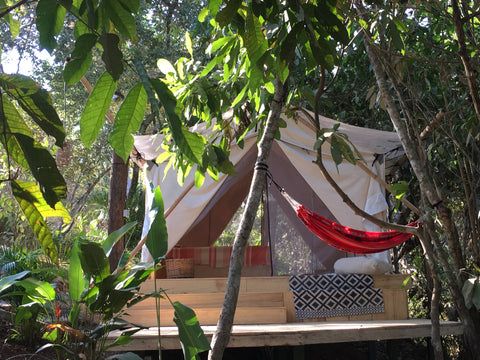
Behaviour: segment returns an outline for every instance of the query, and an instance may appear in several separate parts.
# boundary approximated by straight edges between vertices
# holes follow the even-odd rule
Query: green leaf
[[[252,10],[249,9],[246,20],[246,30],[243,36],[244,44],[251,62],[254,64],[261,58],[268,48],[268,43],[262,31],[261,25],[259,19],[254,15]]]
[[[386,30],[387,37],[389,38],[394,49],[401,50],[405,47],[404,42],[402,36],[397,27],[396,23],[393,20],[389,22],[389,23]]]
[[[409,189],[408,182],[404,181],[400,181],[398,182],[390,185],[392,193],[395,197],[395,198],[399,200],[399,199],[403,198],[408,191]]]
[[[227,25],[231,23],[241,4],[242,4],[242,0],[227,0],[225,7],[222,8],[217,14],[215,18],[215,19],[219,24],[221,27],[225,27]]]
[[[122,332],[120,336],[117,337],[114,341],[114,342],[107,346],[107,348],[111,348],[112,347],[126,345],[130,343],[133,339],[132,340],[132,335],[141,330],[141,328],[136,328]]]
[[[172,64],[166,59],[165,59],[162,58],[157,61],[157,66],[161,72],[165,75],[169,74],[170,73],[175,74],[176,72],[176,71]]]
[[[4,94],[2,94],[1,101],[2,103],[0,109],[0,117],[3,117],[5,120],[7,128],[4,128],[4,121],[0,121],[0,133],[4,134],[22,134],[28,136],[33,136],[31,129],[24,121],[22,117],[14,105],[9,101],[8,97]]]
[[[65,138],[65,130],[61,121],[52,103],[52,100],[48,92],[42,88],[34,81],[30,78],[26,76],[18,74],[0,74],[0,86],[12,97],[17,100],[22,109],[35,121],[46,134],[55,137],[57,146],[62,146]]]
[[[113,128],[109,138],[110,143],[117,155],[121,157],[126,162],[133,148],[134,140],[132,135],[138,131],[143,120],[145,111],[147,104],[147,94],[142,84],[143,83],[138,83],[131,89],[117,113]]]
[[[14,285],[18,281],[24,278],[29,274],[30,274],[30,271],[26,270],[9,276],[2,276],[2,278],[0,278],[0,293],[1,293],[9,288]]]
[[[304,22],[299,22],[294,25],[281,44],[280,53],[280,58],[288,64],[294,59],[295,51],[297,44],[297,36],[304,26]]]
[[[111,251],[111,250],[118,240],[119,240],[127,233],[138,224],[135,220],[134,222],[130,222],[124,225],[120,228],[114,231],[108,235],[108,236],[102,244],[102,248],[106,255],[108,257]]]
[[[81,264],[83,270],[88,276],[92,276],[98,281],[105,279],[110,273],[110,268],[108,260],[100,244],[89,241],[84,242],[80,242],[79,247],[79,256]]]
[[[187,50],[191,57],[192,59],[193,57],[193,49],[192,40],[188,31],[185,34],[185,45]]]
[[[195,187],[200,188],[203,184],[205,179],[205,175],[201,171],[197,169],[195,172],[194,177],[194,181]]]
[[[342,163],[343,158],[340,146],[340,144],[337,138],[336,137],[332,137],[331,140],[331,152],[332,158],[334,161],[337,167],[337,171],[338,169],[338,165]]]
[[[53,241],[52,235],[44,219],[52,217],[62,217],[67,224],[71,221],[70,216],[61,203],[57,203],[54,208],[50,207],[43,198],[40,190],[37,184],[30,182],[25,182],[17,180],[11,182],[12,190],[14,197],[19,204],[33,231],[44,251],[53,262],[57,262],[57,249]]]
[[[151,84],[164,108],[167,116],[167,122],[171,131],[175,143],[179,148],[182,154],[183,154],[194,163],[201,164],[204,147],[205,143],[204,139],[201,135],[191,132],[182,126],[180,118],[176,112],[176,99],[172,92],[168,88],[166,84],[159,80],[155,79],[151,79]]]
[[[87,33],[79,36],[75,43],[75,47],[71,55],[71,59],[66,65],[63,74],[65,81],[67,85],[72,85],[78,82],[85,74],[88,70],[92,62],[92,58],[91,49],[95,46],[97,39],[96,35]]]
[[[184,140],[184,144],[181,148],[182,152],[190,158],[190,160],[198,164],[201,163],[204,150],[205,146],[205,140],[200,134],[193,132],[182,126],[182,131]]]
[[[52,285],[47,282],[41,281],[30,277],[25,279],[24,279],[17,282],[16,285],[24,288],[26,292],[28,297],[32,299],[38,299],[41,303],[45,303],[47,301],[51,301],[55,300],[55,291]]]
[[[13,17],[12,15],[8,15],[7,18],[11,35],[11,36],[13,40],[18,37],[18,36],[20,32],[20,21],[14,18]]]
[[[104,72],[98,80],[88,99],[80,120],[80,138],[86,147],[90,147],[97,137],[105,121],[105,116],[109,108],[114,93],[116,88],[116,83],[108,72]]]
[[[84,273],[81,264],[79,254],[80,251],[79,246],[79,242],[75,241],[72,248],[70,255],[70,261],[68,271],[68,287],[70,296],[72,300],[77,302],[81,300],[81,296],[87,285],[87,283],[84,277]]]
[[[5,143],[3,136],[0,140],[9,151],[12,158],[21,166],[26,169],[30,169],[31,173],[40,184],[45,198],[50,205],[54,206],[58,201],[66,196],[66,184],[56,165],[55,161],[47,149],[33,139],[31,131],[24,122],[21,116],[13,105],[8,100],[4,94],[1,98],[0,117],[7,121],[0,121],[0,131],[7,134]],[[7,128],[3,129],[5,123]]]
[[[132,13],[137,13],[140,7],[140,0],[119,0],[119,1],[125,9]]]
[[[36,9],[36,24],[40,37],[40,47],[47,50],[51,53],[56,46],[55,36],[59,34],[63,27],[63,24],[66,13],[66,9],[62,6],[58,4],[56,0],[39,0]]]
[[[55,160],[47,149],[30,137],[22,134],[14,134],[14,136],[18,142],[32,174],[39,183],[42,191],[43,196],[48,204],[53,207],[62,199],[66,197],[67,191],[66,183],[63,177],[57,167]]]
[[[164,208],[163,199],[160,187],[157,186],[154,191],[154,196],[150,212],[149,217],[154,219],[147,234],[146,246],[155,261],[157,261],[165,256],[168,248],[168,236],[165,218],[164,215]]]
[[[115,0],[106,0],[102,2],[102,3],[108,16],[120,33],[125,36],[134,41],[137,39],[137,34],[136,30],[135,19],[129,10],[128,10],[123,6],[121,1]]]
[[[203,23],[208,15],[209,13],[209,12],[208,8],[203,8],[200,12],[198,16],[198,21],[201,23]]]
[[[178,302],[173,302],[174,312],[174,321],[178,328],[180,341],[184,355],[184,358],[190,360],[197,359],[197,355],[202,352],[210,350],[210,345],[199,323],[195,313],[192,309]]]
[[[249,87],[249,86],[248,82],[244,87],[237,95],[233,101],[231,105],[232,109],[234,107],[242,101],[245,97],[247,91]]]
[[[120,38],[115,34],[110,33],[106,33],[100,36],[99,41],[102,45],[103,48],[102,59],[105,65],[106,69],[110,74],[115,81],[119,79],[124,70],[123,61],[123,55],[119,48]]]
[[[218,12],[220,6],[222,2],[222,0],[209,0],[208,3],[208,10],[212,16],[215,16]]]

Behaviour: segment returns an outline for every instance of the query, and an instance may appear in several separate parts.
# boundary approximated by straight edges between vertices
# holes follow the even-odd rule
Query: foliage
[[[60,289],[56,289],[49,283],[35,279],[28,270],[4,277],[0,281],[0,296],[12,299],[20,296],[21,300],[15,311],[15,323],[23,328],[21,333],[32,341],[36,338],[35,334],[24,329],[35,329],[51,346],[43,346],[39,351],[53,347],[60,353],[80,359],[83,355],[90,359],[101,359],[106,351],[113,346],[128,344],[135,333],[141,329],[121,320],[121,316],[133,305],[151,296],[162,297],[159,292],[143,294],[139,290],[141,285],[149,276],[154,269],[152,264],[136,264],[129,268],[119,267],[111,273],[107,255],[116,242],[134,227],[135,223],[126,225],[111,235],[101,244],[84,239],[78,239],[71,250],[68,273],[68,297],[62,299],[67,303],[62,308],[59,304]],[[175,321],[180,330],[180,337],[188,358],[208,349],[208,343],[197,321],[193,310],[178,303],[174,303],[175,313]],[[119,337],[111,343],[105,343],[108,332],[125,329]],[[88,314],[87,318],[97,319],[100,325],[85,323],[84,309]],[[157,216],[163,219],[163,211]],[[68,310],[68,316],[61,313]]]

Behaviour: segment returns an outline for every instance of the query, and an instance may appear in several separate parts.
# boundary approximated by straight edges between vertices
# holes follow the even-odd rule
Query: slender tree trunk
[[[238,298],[243,263],[245,250],[252,228],[265,184],[266,169],[266,162],[268,158],[274,138],[274,135],[278,128],[279,121],[283,106],[283,102],[286,91],[286,86],[277,80],[275,86],[275,91],[274,98],[272,102],[262,138],[258,144],[258,153],[253,176],[246,204],[239,227],[236,234],[231,255],[227,283],[227,288],[223,305],[216,331],[212,339],[211,345],[212,349],[209,354],[209,360],[218,360],[222,359],[224,351],[229,341]]]
[[[430,317],[432,322],[431,337],[431,342],[433,347],[434,357],[436,360],[440,360],[444,358],[444,356],[440,332],[440,308],[441,284],[435,264],[436,262],[433,258],[434,254],[433,245],[428,237],[424,232],[420,235],[421,239],[421,243],[426,261],[427,271],[432,279],[432,289],[430,305]]]
[[[455,274],[447,274],[457,279],[449,282],[449,287],[454,298],[456,305],[465,328],[465,335],[470,351],[474,354],[475,358],[479,359],[480,355],[478,339],[478,333],[472,317],[466,309],[463,297],[458,286],[461,283],[459,271],[464,267],[463,255],[459,243],[458,235],[450,211],[444,203],[442,198],[436,190],[428,170],[428,166],[421,159],[415,139],[410,138],[406,123],[402,119],[396,104],[388,90],[387,79],[381,63],[368,39],[364,36],[364,42],[375,76],[379,90],[387,106],[387,111],[400,139],[413,170],[419,182],[421,192],[424,194],[427,201],[435,209],[440,220],[443,226],[443,230],[447,237],[449,248],[453,259]],[[428,265],[435,269],[433,248],[424,238],[420,237],[423,246],[425,251],[427,261],[434,262]],[[440,256],[441,264],[448,269],[449,265],[445,256]],[[432,343],[437,337],[435,334],[439,329],[432,329]],[[436,327],[438,323],[432,319],[432,327]],[[442,344],[434,344],[434,347],[440,347]]]
[[[467,82],[471,98],[476,115],[478,120],[480,121],[480,98],[477,84],[476,79],[476,73],[472,66],[470,57],[467,50],[465,33],[463,27],[463,23],[459,5],[457,0],[452,0],[451,2],[453,13],[453,20],[457,37],[459,48],[459,54],[462,61]]]
[[[109,210],[108,233],[110,233],[118,229],[124,225],[124,217],[123,212],[125,208],[126,200],[127,183],[128,175],[128,164],[123,161],[119,156],[114,153],[112,159],[112,168],[110,181],[109,204]],[[117,266],[124,249],[124,240],[122,239],[116,243],[111,252],[109,258],[111,271],[114,271]]]

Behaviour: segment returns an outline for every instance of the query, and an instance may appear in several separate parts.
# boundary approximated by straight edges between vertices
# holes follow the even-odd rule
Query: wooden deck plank
[[[279,324],[287,322],[287,313],[285,307],[242,307],[236,309],[234,321],[237,324],[266,324],[277,323]],[[150,309],[136,309],[132,308],[122,318],[134,324],[140,324],[143,326],[155,326],[157,323],[155,312]],[[195,312],[201,324],[216,325],[222,308],[196,308]],[[163,326],[171,326],[175,325],[173,320],[174,316],[174,312],[173,308],[167,308],[161,310],[160,324]]]
[[[225,293],[215,293],[178,294],[168,295],[172,302],[178,301],[192,308],[221,308],[225,297]],[[284,307],[284,293],[279,292],[275,293],[265,292],[267,293],[239,293],[237,307]],[[151,309],[154,313],[155,309],[155,298],[148,298],[133,306],[132,309]],[[170,308],[172,307],[168,299],[160,299],[161,308]]]
[[[353,321],[343,322],[316,322],[257,325],[234,325],[229,347],[295,346],[301,345],[348,342],[430,337],[431,325],[430,320],[422,319],[406,320]],[[130,344],[115,348],[115,351],[129,351],[156,350],[157,342],[157,328],[149,328],[141,331],[134,335],[134,339]],[[178,337],[178,331],[176,327],[161,327],[161,343],[162,349],[181,349]],[[463,326],[460,322],[441,321],[441,335],[461,335],[463,331]],[[211,339],[216,327],[212,326],[202,326],[207,337]],[[116,338],[121,332],[117,331],[109,334],[109,342]]]

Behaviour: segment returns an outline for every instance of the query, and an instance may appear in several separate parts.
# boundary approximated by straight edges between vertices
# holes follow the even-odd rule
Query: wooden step
[[[278,324],[287,322],[286,307],[238,307],[235,312],[234,324]],[[148,327],[152,327],[157,326],[157,321],[155,309],[135,309],[131,308],[122,318],[136,325],[140,325]],[[201,325],[216,325],[220,314],[221,308],[198,308],[194,310]],[[174,313],[173,309],[163,309],[160,313],[160,322],[161,326],[175,326],[173,319]]]
[[[194,294],[175,294],[169,295],[171,302],[178,301],[192,308],[221,308],[225,295],[224,293],[196,293]],[[284,307],[284,294],[280,292],[274,293],[240,293],[237,306],[240,307]],[[155,305],[155,298],[149,298],[137,304],[132,308],[139,309],[146,309],[144,308],[154,309]],[[171,308],[170,302],[166,299],[161,299],[160,304],[161,308]]]
[[[220,293],[225,291],[226,287],[226,278],[186,278],[182,279],[157,279],[157,288],[163,288],[168,294],[195,293]],[[264,292],[284,292],[289,291],[289,286],[288,277],[283,277],[278,276],[274,277],[245,277],[241,279],[240,292]],[[149,292],[154,291],[154,284],[153,279],[149,279],[142,285],[141,292]]]

